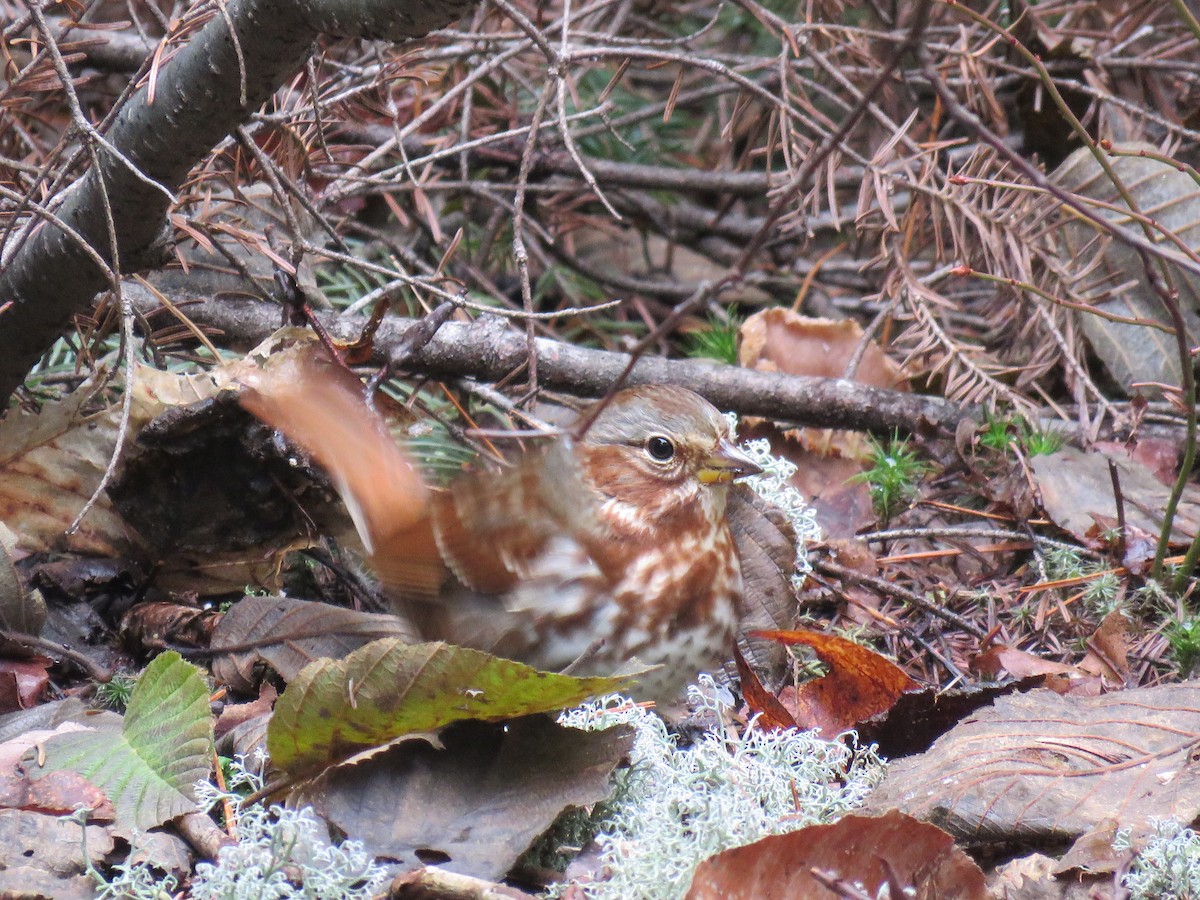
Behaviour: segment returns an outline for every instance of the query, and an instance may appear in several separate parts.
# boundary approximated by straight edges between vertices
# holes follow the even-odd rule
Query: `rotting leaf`
[[[851,896],[834,890],[814,877],[813,870],[819,871],[829,883],[857,887],[864,895],[875,897],[895,880],[904,891],[904,895],[922,900],[984,900],[989,897],[982,872],[966,853],[956,847],[953,838],[942,830],[893,810],[881,816],[846,815],[836,823],[811,826],[785,834],[769,836],[749,845],[728,850],[706,860],[697,868],[686,900],[732,900],[739,897],[760,900],[820,900]]]
[[[409,644],[397,639],[381,639],[367,644],[340,660],[319,660],[303,668],[277,702],[268,731],[268,749],[274,765],[294,776],[310,775],[362,751],[378,747],[406,735],[427,733],[463,719],[495,721],[566,708],[594,695],[616,691],[628,685],[631,676],[581,678],[542,672],[521,663],[442,643]]]
[[[1200,684],[1186,683],[1128,690],[1099,696],[1060,695],[1047,689],[1000,697],[937,740],[927,753],[891,762],[886,779],[866,801],[868,810],[898,809],[932,822],[964,840],[1027,843],[1045,846],[1073,841],[1112,816],[1120,827],[1131,827],[1134,839],[1151,831],[1150,819],[1172,817],[1182,822],[1194,821],[1200,811],[1200,765],[1191,756],[1200,735]]]
[[[407,870],[436,859],[442,869],[489,880],[502,878],[536,837],[545,831],[566,807],[587,808],[611,794],[610,775],[632,746],[633,732],[628,726],[590,732],[558,726],[549,716],[535,716],[502,725],[460,722],[440,733],[441,749],[419,740],[407,741],[358,763],[333,769],[289,798],[293,802],[313,805],[320,815],[352,839],[360,840],[373,856],[394,860]]]
[[[328,604],[282,597],[246,597],[232,606],[214,629],[211,648],[214,654],[212,669],[215,678],[241,692],[254,691],[254,667],[265,662],[288,683],[306,666],[320,658],[342,658],[370,641],[389,637],[414,642],[414,631],[398,616],[362,612],[332,606]],[[238,649],[224,651],[226,647]]]
[[[893,663],[874,651],[837,636],[808,630],[756,633],[787,644],[800,644],[812,647],[817,656],[829,669],[827,674],[781,693],[780,699],[801,728],[816,728],[823,737],[831,739],[891,707],[902,694],[920,689],[919,685]]]

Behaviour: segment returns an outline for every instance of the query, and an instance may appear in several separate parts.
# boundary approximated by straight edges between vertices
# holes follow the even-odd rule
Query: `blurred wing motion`
[[[556,441],[543,452],[532,452],[523,457],[515,468],[501,472],[474,472],[455,481],[447,492],[435,498],[435,530],[439,547],[448,565],[462,583],[473,590],[491,594],[508,593],[521,584],[542,575],[546,562],[543,558],[556,543],[585,535],[595,524],[595,502],[575,470],[578,464],[567,441]]]
[[[417,470],[391,436],[382,417],[364,401],[361,383],[349,372],[321,355],[307,351],[277,354],[267,368],[243,377],[240,401],[246,409],[297,444],[327,471],[345,502],[369,555],[369,564],[386,588],[401,596],[430,598],[442,592],[447,568],[472,592],[504,596],[509,608],[555,603],[562,598],[554,591],[598,576],[598,571],[578,538],[596,532],[596,502],[574,470],[578,463],[567,441],[554,442],[545,453],[530,453],[512,470],[475,472],[459,477],[447,491],[431,491],[423,484]]]
[[[446,573],[438,555],[431,522],[430,495],[417,470],[394,441],[382,417],[364,401],[361,383],[348,371],[307,348],[297,352],[285,351],[274,355],[267,366],[242,377],[239,400],[246,409],[302,448],[326,470],[342,497],[371,559],[372,566],[385,583],[419,595],[437,593]]]

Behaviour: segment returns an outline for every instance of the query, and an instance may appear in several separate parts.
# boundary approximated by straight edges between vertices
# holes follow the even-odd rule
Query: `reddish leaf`
[[[802,728],[817,728],[823,737],[831,738],[890,708],[902,694],[920,689],[919,685],[893,663],[872,650],[836,636],[814,631],[798,630],[794,631],[755,632],[751,635],[771,638],[785,644],[809,645],[830,671],[824,676],[783,692],[779,698]]]
[[[1119,610],[1115,610],[1107,615],[1087,642],[1088,654],[1080,664],[1082,670],[1091,674],[1100,676],[1109,687],[1125,686],[1129,681],[1130,675],[1128,660],[1128,632],[1130,625],[1129,619]]]
[[[855,886],[867,896],[877,896],[881,886],[897,880],[907,895],[923,900],[982,900],[989,897],[981,870],[944,831],[894,810],[878,817],[848,815],[832,825],[811,826],[788,834],[770,836],[749,845],[723,852],[703,862],[696,871],[686,900],[735,900],[740,897],[767,900],[839,898],[852,895],[831,889],[825,885]]]
[[[1004,645],[996,645],[976,656],[970,665],[971,670],[991,680],[997,680],[1004,671],[1018,679],[1033,676],[1058,675],[1076,678],[1082,677],[1086,674],[1077,667],[1041,658],[1029,653]]]
[[[798,723],[778,698],[764,687],[756,674],[746,661],[740,650],[734,645],[734,659],[738,669],[742,696],[750,710],[758,715],[758,723],[761,727],[769,729],[785,729],[798,727]]]
[[[278,697],[278,693],[274,686],[268,682],[264,682],[260,688],[258,699],[244,703],[226,705],[221,712],[215,724],[214,737],[219,738],[248,721],[270,713]]]
[[[33,707],[39,702],[48,684],[49,678],[47,670],[53,661],[45,657],[36,656],[26,660],[0,659],[0,714]]]
[[[56,815],[69,815],[82,806],[93,811],[89,814],[89,822],[112,821],[114,817],[113,807],[102,790],[78,773],[63,771],[52,772],[36,780],[30,780],[24,772],[14,771],[0,775],[0,808],[14,808]]]

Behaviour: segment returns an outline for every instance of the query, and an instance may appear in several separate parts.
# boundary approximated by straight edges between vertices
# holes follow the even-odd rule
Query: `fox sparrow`
[[[761,470],[733,444],[728,423],[713,406],[692,391],[666,384],[628,388],[580,417],[589,424],[580,438],[557,438],[505,471],[466,473],[443,492],[426,487],[375,411],[363,401],[358,379],[327,361],[299,355],[292,371],[247,380],[240,399],[246,408],[306,450],[328,471],[351,513],[377,576],[426,637],[479,648],[553,671],[577,664],[572,671],[608,674],[635,660],[661,667],[642,677],[639,693],[665,701],[728,652],[737,626],[743,589],[740,563],[725,515],[730,482]]]

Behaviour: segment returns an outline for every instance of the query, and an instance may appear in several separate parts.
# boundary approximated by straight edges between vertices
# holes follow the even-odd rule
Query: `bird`
[[[728,420],[707,400],[680,385],[650,384],[622,389],[580,413],[577,430],[549,439],[505,470],[480,469],[460,475],[443,490],[426,485],[416,465],[393,439],[382,416],[366,401],[359,378],[321,353],[302,352],[277,366],[274,374],[243,377],[239,399],[245,408],[305,451],[328,474],[351,515],[366,551],[367,565],[424,638],[480,649],[548,671],[609,675],[638,663],[652,668],[639,676],[636,695],[663,703],[673,701],[700,672],[713,669],[731,652],[743,600],[743,573],[725,510],[731,483],[762,470],[737,444]]]

